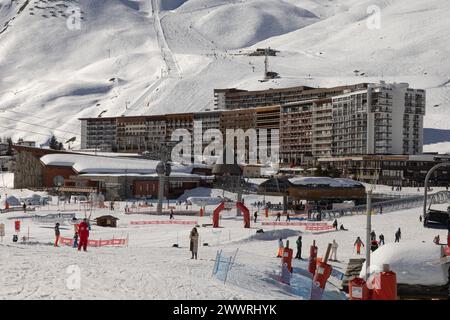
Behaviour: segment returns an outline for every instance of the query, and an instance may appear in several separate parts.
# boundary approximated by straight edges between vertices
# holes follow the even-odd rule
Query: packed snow
[[[396,271],[398,283],[416,285],[445,285],[448,281],[448,265],[440,264],[441,252],[441,248],[433,243],[427,242],[422,242],[415,240],[411,240],[400,243],[389,243],[376,250],[371,256],[370,273],[381,272],[384,264],[388,264],[392,270]],[[365,275],[366,265],[364,262],[361,276]]]
[[[290,241],[290,246],[295,248],[295,242],[299,234],[303,236],[303,259],[308,257],[310,244],[315,240],[319,248],[319,257],[324,255],[327,244],[335,240],[339,245],[337,256],[339,262],[331,262],[336,269],[344,271],[347,259],[358,257],[353,246],[356,237],[360,236],[365,244],[365,216],[352,216],[338,219],[349,231],[332,231],[312,233],[301,226],[268,226],[261,223],[275,221],[274,212],[266,219],[263,209],[254,207],[255,202],[264,200],[263,196],[245,195],[244,200],[251,213],[259,212],[257,223],[252,222],[250,230],[243,228],[243,218],[236,216],[235,208],[221,212],[220,229],[211,228],[211,214],[216,206],[207,206],[204,217],[176,214],[185,207],[171,201],[170,206],[175,208],[175,221],[198,221],[200,238],[199,260],[190,260],[188,235],[193,225],[169,224],[134,225],[131,221],[169,221],[168,213],[162,216],[145,214],[155,210],[155,202],[153,207],[134,206],[131,202],[116,203],[114,212],[104,208],[93,208],[92,213],[85,203],[67,203],[53,199],[52,203],[37,208],[36,212],[26,213],[20,212],[0,214],[0,222],[5,224],[6,236],[0,244],[0,267],[4,276],[0,278],[0,299],[221,299],[309,299],[311,280],[307,275],[307,260],[295,260],[293,284],[288,286],[279,282],[280,268],[280,259],[276,257],[279,238]],[[372,216],[373,231],[385,234],[386,246],[373,253],[373,265],[377,266],[387,261],[402,281],[439,284],[444,280],[438,266],[437,246],[432,243],[433,239],[438,233],[443,240],[448,233],[444,230],[425,229],[419,221],[420,208]],[[86,253],[66,246],[54,247],[54,224],[29,218],[35,214],[43,216],[58,213],[75,213],[79,219],[91,215],[91,219],[108,213],[119,218],[118,228],[104,228],[93,224],[89,239],[128,239],[128,245],[120,247],[90,247]],[[236,260],[225,284],[211,275],[218,249],[230,255],[237,252]],[[182,196],[226,197],[236,201],[236,194],[216,189],[198,188]],[[324,299],[346,299],[331,281],[327,286]],[[4,188],[0,197],[14,194],[17,198],[33,195],[33,191]],[[73,226],[66,222],[61,225],[61,236],[68,238],[73,238]],[[16,219],[21,220],[21,230],[18,243],[11,242]],[[394,234],[398,227],[402,227],[402,238],[400,243],[393,244]],[[80,288],[71,286],[79,271],[81,279]],[[280,202],[281,198],[265,196],[265,201]],[[125,205],[132,209],[132,214],[125,214]],[[427,270],[431,273],[425,282],[423,274]],[[23,236],[29,237],[29,242],[22,243]],[[190,206],[195,211],[199,211],[199,206]],[[443,210],[447,205],[435,206]],[[257,229],[263,229],[265,233],[257,233]]]

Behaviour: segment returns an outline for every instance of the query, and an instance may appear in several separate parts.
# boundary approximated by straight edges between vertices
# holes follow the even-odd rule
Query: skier
[[[290,222],[290,216],[288,212],[286,215],[286,222]]]
[[[169,217],[170,220],[174,219],[173,213],[173,209],[171,209],[170,212],[170,219]]]
[[[190,251],[192,252],[192,256],[191,259],[197,259],[198,245],[199,239],[199,235],[197,229],[194,227],[191,232],[189,237],[190,239]]]
[[[384,207],[380,206],[380,212],[379,213],[380,215],[383,214],[383,208]]]
[[[376,240],[376,235],[375,231],[372,231],[370,235],[371,236],[371,240]]]
[[[302,246],[302,235],[301,237],[300,235],[296,241],[297,247],[297,253],[295,257],[297,259],[298,259],[302,260],[301,256]]]
[[[277,257],[280,258],[282,257],[283,253],[284,246],[283,241],[280,237],[279,241],[278,252]]]
[[[355,247],[356,245],[356,249],[358,256],[360,253],[361,246],[365,247],[364,243],[362,241],[359,236],[358,236],[354,244]]]
[[[422,215],[419,216],[419,221],[422,222]]]
[[[440,236],[438,235],[434,238],[433,242],[438,245],[440,244]]]
[[[60,224],[58,223],[56,223],[54,228],[55,234],[55,241],[54,245],[55,247],[59,247],[58,242],[59,244],[60,234],[60,230],[59,228]]]
[[[400,228],[396,231],[395,236],[395,242],[400,242],[401,236],[401,232]]]
[[[379,236],[379,244],[380,246],[385,244],[384,236],[385,235],[381,234]]]
[[[89,228],[86,217],[79,225],[79,236],[80,240],[78,244],[78,251],[80,251],[83,246],[83,251],[87,251],[87,246],[89,235]]]
[[[27,207],[25,202],[23,205],[24,214],[25,212],[26,214],[26,209]]]
[[[329,260],[334,261],[338,261],[337,258],[337,253],[338,245],[336,241],[334,240],[333,239],[331,250],[331,255],[332,259]]]
[[[378,250],[379,245],[378,247],[378,241],[377,243],[376,239],[373,239],[371,242],[371,252],[374,252],[377,248]]]
[[[78,232],[75,232],[73,239],[73,248],[77,248],[78,246]]]
[[[336,218],[333,223],[333,227],[336,229],[337,232],[338,228],[338,222]]]
[[[278,212],[277,215],[277,217],[275,221],[280,221],[281,215],[282,214]]]
[[[258,222],[257,221],[257,217],[258,215],[256,210],[254,213],[254,223]]]

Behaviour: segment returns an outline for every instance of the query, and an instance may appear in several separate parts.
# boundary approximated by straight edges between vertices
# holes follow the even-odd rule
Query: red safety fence
[[[450,256],[450,246],[447,246],[444,250],[446,256]]]
[[[328,226],[328,224],[327,223],[313,222],[281,222],[273,221],[271,222],[262,222],[262,225],[273,226]]]
[[[127,239],[120,239],[112,238],[114,239],[102,240],[103,239],[97,240],[88,240],[88,246],[91,247],[115,246],[123,246],[127,245]],[[67,238],[61,237],[60,239],[60,243],[64,245],[71,246],[73,246],[74,240],[71,238]]]
[[[332,225],[319,226],[309,225],[308,225],[304,228],[308,231],[327,231],[335,229]]]
[[[130,224],[133,225],[152,225],[171,224],[191,225],[195,225],[199,223],[197,221],[193,221],[173,220],[167,220],[161,221],[155,220],[153,221],[131,221]]]

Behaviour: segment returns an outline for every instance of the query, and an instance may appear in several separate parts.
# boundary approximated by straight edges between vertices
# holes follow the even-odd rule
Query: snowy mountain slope
[[[82,11],[81,30],[68,30],[65,18],[51,16],[48,8],[45,19],[41,14],[30,15],[32,6],[51,6],[41,1],[30,2],[20,15],[11,14],[27,1],[17,0],[10,6],[0,8],[0,23],[16,16],[7,31],[0,35],[0,109],[11,110],[0,114],[2,134],[44,141],[51,131],[64,138],[69,138],[80,131],[78,117],[96,116],[105,109],[105,116],[195,111],[212,107],[214,88],[236,87],[248,89],[274,88],[294,85],[327,86],[380,80],[408,82],[414,87],[428,89],[425,127],[450,129],[450,88],[448,83],[450,71],[450,47],[449,22],[450,2],[443,0],[420,1],[416,0],[362,0],[283,0],[147,0],[51,1],[47,3],[78,5]],[[269,58],[269,69],[280,73],[281,78],[264,83],[259,82],[263,75],[263,57],[250,57],[241,53],[250,44],[253,48],[269,46],[281,51],[279,56]],[[370,15],[366,8],[375,4],[381,9],[381,29],[369,29],[366,22]],[[355,69],[365,76],[354,76]],[[45,124],[47,128],[32,124]]]
[[[135,1],[103,0],[95,1],[81,0],[76,2],[72,1],[37,1],[30,3],[1,37],[0,74],[2,74],[0,89],[1,109],[11,110],[18,113],[5,112],[1,114],[1,127],[14,127],[14,123],[8,119],[14,118],[31,123],[45,123],[49,126],[67,131],[54,131],[58,136],[69,137],[79,132],[78,116],[94,116],[106,109],[115,114],[114,108],[124,105],[128,97],[120,92],[126,91],[127,95],[139,92],[143,89],[149,79],[157,79],[162,61],[150,19],[140,7],[143,3]],[[48,134],[50,130],[19,123],[16,127],[26,130],[31,130]],[[76,17],[72,10],[80,10],[80,30],[71,24],[71,16]],[[26,131],[14,133],[15,138],[26,135]],[[37,136],[37,140],[44,140],[45,136]]]

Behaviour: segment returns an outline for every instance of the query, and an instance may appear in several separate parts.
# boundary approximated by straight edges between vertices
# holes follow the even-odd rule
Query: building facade
[[[425,113],[425,91],[412,89],[406,83],[396,84],[387,84],[383,82],[379,84],[370,84],[367,89],[350,92],[332,98],[333,110],[333,138],[332,151],[333,155],[353,156],[371,154],[404,154],[409,155],[422,153],[423,137],[423,120]]]
[[[117,117],[106,117],[104,118],[81,118],[81,140],[81,149],[99,149],[105,151],[116,151],[117,129]]]
[[[322,99],[332,97],[343,93],[346,91],[353,91],[367,87],[367,84],[363,83],[361,84],[351,85],[328,88],[315,88],[304,86],[300,86],[287,88],[252,91],[242,90],[233,88],[229,89],[214,89],[214,100],[215,108],[222,110],[230,110],[252,108],[266,106],[275,106],[300,101]]]
[[[332,168],[342,173],[343,177],[351,178],[368,183],[381,184],[393,186],[416,187],[422,187],[427,173],[435,165],[441,162],[450,160],[450,157],[441,157],[431,154],[424,154],[422,155],[373,155],[325,158],[318,159],[319,166],[324,170],[327,168]],[[431,185],[446,186],[450,184],[450,169],[445,167],[436,171],[431,179]]]

